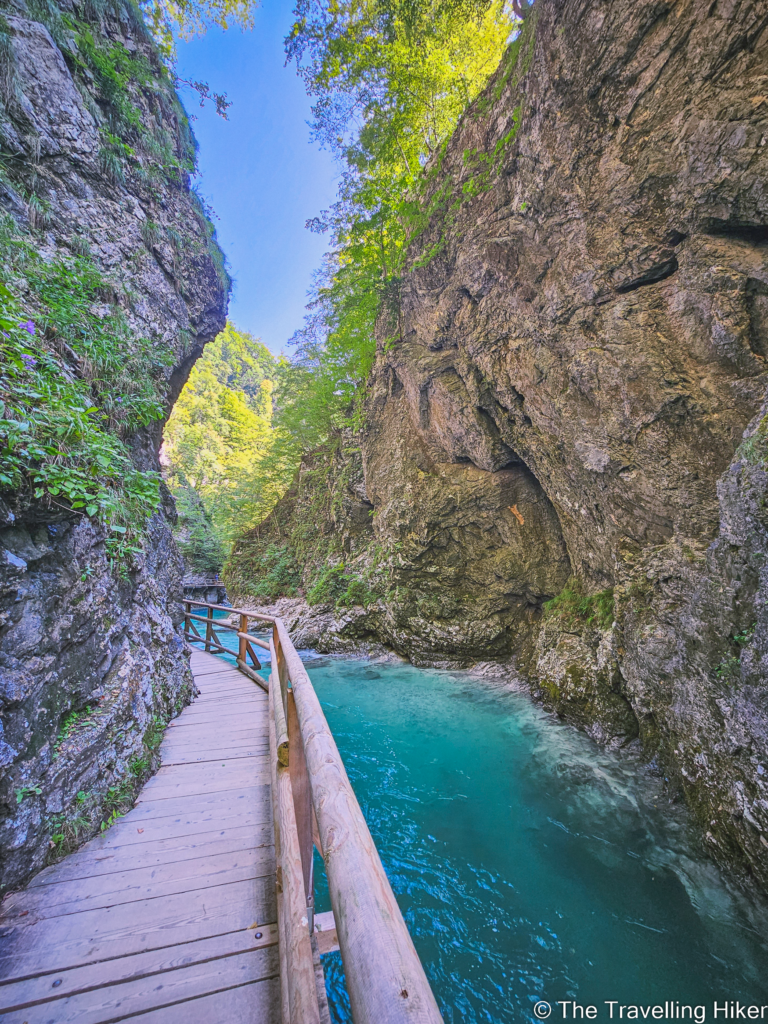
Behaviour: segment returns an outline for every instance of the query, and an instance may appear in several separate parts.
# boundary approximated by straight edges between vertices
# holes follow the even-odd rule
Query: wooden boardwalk
[[[170,724],[161,747],[162,768],[145,784],[134,809],[81,849],[35,876],[28,888],[5,899],[0,927],[0,1018],[4,1024],[105,1024],[124,1020],[160,1024],[279,1024],[281,1013],[272,808],[268,754],[268,695],[253,682],[215,655],[194,652],[192,665],[200,696]]]

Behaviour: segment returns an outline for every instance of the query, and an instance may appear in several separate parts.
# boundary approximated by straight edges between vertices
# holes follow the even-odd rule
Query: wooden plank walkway
[[[161,748],[162,767],[143,788],[134,808],[109,829],[58,864],[41,871],[25,890],[5,898],[0,919],[0,1018],[4,1024],[103,1024],[126,1020],[150,1024],[277,1024],[281,1018],[271,791],[268,758],[268,694],[233,667],[213,655],[194,652],[192,666],[200,695],[167,729]]]

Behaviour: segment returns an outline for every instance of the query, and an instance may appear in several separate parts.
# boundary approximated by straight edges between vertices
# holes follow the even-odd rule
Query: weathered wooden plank
[[[182,712],[190,711],[199,706],[198,702],[201,698],[210,697],[220,697],[223,701],[229,697],[246,696],[259,699],[262,693],[259,687],[253,685],[252,681],[241,673],[237,668],[233,667],[230,673],[206,677],[198,682],[199,697]]]
[[[258,687],[254,687],[249,679],[234,667],[229,672],[205,677],[198,682],[198,688],[200,692],[200,697],[211,696],[225,696],[227,692],[247,694],[259,697],[260,691]]]
[[[208,676],[215,675],[225,675],[230,669],[232,664],[217,656],[217,663],[210,663],[206,660],[203,652],[194,650],[190,663],[197,685],[200,686],[202,681]]]
[[[228,779],[232,790],[238,789],[241,784],[243,788],[251,786],[255,775],[267,761],[267,754],[251,754],[244,757],[231,758],[225,755],[218,759],[203,763],[194,762],[164,766],[150,782],[143,789],[148,794],[180,784],[186,786],[200,782],[201,786],[205,784],[217,784]],[[200,795],[204,793],[206,789],[200,789]]]
[[[244,684],[251,689],[245,689],[243,685],[236,687],[227,684],[220,690],[210,690],[205,692],[183,711],[178,720],[214,712],[229,712],[235,703],[250,703],[256,708],[263,707],[266,714],[266,703],[262,700],[260,694],[264,691],[246,679]]]
[[[198,671],[194,671],[195,681],[197,688],[202,691],[209,685],[211,680],[222,679],[228,679],[232,681],[236,684],[241,684],[245,682],[243,678],[237,671],[235,661],[231,662],[221,655],[214,655],[219,663],[217,667],[207,666]]]
[[[138,954],[113,959],[67,970],[49,973],[0,986],[0,1007],[7,1010],[45,1003],[49,1006],[53,998],[65,998],[78,993],[130,981],[156,978],[164,973],[251,951],[277,945],[277,924],[271,923],[222,935]],[[147,981],[147,987],[154,987],[158,981]],[[260,939],[255,938],[257,930],[262,934]],[[53,981],[61,983],[53,989]]]
[[[88,850],[73,855],[57,867],[63,870],[46,869],[52,872],[47,879],[30,886],[24,891],[9,895],[3,905],[3,913],[7,908],[28,906],[24,896],[32,899],[37,891],[45,890],[46,894],[40,898],[59,902],[58,890],[63,891],[71,883],[88,881],[88,889],[93,892],[102,891],[102,886],[109,884],[119,888],[121,878],[127,878],[129,871],[139,869],[157,870],[167,865],[180,865],[201,858],[214,858],[227,853],[234,855],[249,850],[260,856],[264,850],[272,857],[273,836],[271,822],[261,824],[221,829],[191,836],[151,839],[144,843],[123,846],[95,854]],[[106,880],[111,876],[117,877],[113,883]]]
[[[161,752],[161,756],[164,751],[174,747],[193,746],[197,744],[201,750],[206,749],[213,750],[221,748],[234,750],[257,742],[263,746],[260,730],[252,727],[237,733],[234,728],[228,732],[224,729],[214,732],[205,728],[197,729],[180,729],[167,738]]]
[[[261,734],[264,727],[266,716],[260,709],[254,709],[246,705],[235,705],[227,714],[191,715],[174,725],[168,732],[168,737],[181,736],[203,729],[208,736],[224,739],[228,733],[234,738]]]
[[[258,769],[260,761],[264,760],[266,755],[252,755],[248,757],[231,758],[227,756],[205,765],[192,764],[178,765],[163,765],[157,773],[147,783],[144,789],[148,789],[154,785],[163,786],[175,779],[179,779],[187,782],[198,779],[205,780],[214,777],[238,777],[249,778],[249,768]]]
[[[199,846],[228,838],[236,845],[241,841],[261,843],[271,830],[271,809],[268,803],[262,801],[248,811],[238,812],[236,802],[231,803],[226,817],[209,818],[212,812],[206,811],[186,817],[167,816],[147,818],[131,822],[124,819],[106,833],[69,856],[63,862],[45,869],[32,879],[26,891],[42,885],[56,884],[60,880],[80,877],[83,870],[96,874],[123,869],[112,867],[136,856],[139,848],[158,859],[161,864],[166,853],[184,859],[186,850],[193,851]]]
[[[169,1006],[179,1002],[214,993],[220,993],[241,985],[278,977],[277,952],[274,947],[268,947],[167,972],[160,983],[147,985],[144,979],[126,982],[66,997],[51,1003],[38,1004],[24,1009],[23,1020],[30,1024],[48,1024],[52,1019],[58,1024],[95,1024]]]
[[[250,735],[227,739],[224,735],[218,736],[210,736],[206,734],[202,736],[188,736],[180,731],[165,740],[161,747],[161,758],[167,752],[197,747],[198,750],[215,752],[220,750],[231,752],[231,756],[235,756],[236,752],[244,750],[251,746],[266,750],[263,738],[254,731]]]
[[[261,719],[253,719],[255,721],[228,723],[225,719],[223,723],[201,722],[190,721],[179,724],[168,737],[177,737],[192,741],[204,737],[213,740],[215,744],[226,740],[229,735],[233,743],[239,740],[249,740],[256,736],[261,735],[262,723]]]
[[[215,672],[209,672],[201,676],[195,675],[195,681],[201,695],[214,690],[219,690],[226,686],[236,690],[247,691],[250,687],[250,682],[240,673],[235,664],[229,665],[220,658],[222,668]]]
[[[196,891],[224,884],[263,877],[271,872],[273,855],[271,848],[264,848],[258,853],[252,849],[221,853],[217,856],[206,856],[159,866],[145,866],[88,879],[86,886],[80,880],[47,887],[45,892],[38,888],[35,895],[27,894],[27,899],[15,906],[9,906],[0,920],[0,927],[14,924],[19,920],[17,907],[23,906],[25,914],[37,921],[171,895]]]
[[[165,764],[165,754],[174,750],[182,750],[196,747],[201,751],[212,751],[222,750],[226,753],[231,751],[233,756],[238,751],[254,746],[262,749],[266,749],[263,739],[257,730],[251,730],[245,735],[228,738],[224,733],[212,736],[204,731],[199,734],[194,732],[188,733],[180,729],[164,741],[161,747],[161,756]]]
[[[259,698],[261,691],[235,667],[233,666],[231,673],[205,677],[198,681],[199,696],[194,703],[190,704],[184,711],[193,709],[196,705],[197,700],[203,697],[219,697],[225,700],[228,696],[245,695]]]
[[[253,782],[252,784],[232,793],[221,795],[208,794],[195,796],[179,797],[177,801],[165,801],[156,805],[150,801],[134,808],[129,824],[134,824],[134,818],[171,818],[175,815],[182,817],[193,815],[205,821],[200,815],[215,810],[217,806],[229,807],[232,813],[246,813],[251,801],[258,800],[260,807],[267,805],[266,783]],[[127,817],[117,822],[118,827],[129,821]]]
[[[181,1003],[169,1008],[154,1011],[131,1018],[131,1024],[210,1024],[221,1021],[231,1024],[280,1024],[279,983],[277,979],[270,979],[220,993]]]
[[[260,696],[260,689],[254,686],[250,691],[221,692],[216,691],[210,692],[202,692],[193,705],[190,705],[190,710],[195,709],[208,708],[214,706],[230,707],[233,702],[261,705],[266,703]]]
[[[180,729],[164,739],[160,749],[161,757],[165,764],[165,754],[175,749],[191,748],[196,746],[201,752],[205,750],[210,751],[221,750],[235,752],[251,746],[268,749],[259,730],[253,729],[241,736],[229,736],[223,731],[218,734],[211,735],[205,730],[199,734],[194,732],[190,733]]]
[[[164,760],[165,766],[183,768],[205,763],[220,764],[225,761],[239,761],[245,758],[261,758],[267,756],[267,749],[258,742],[253,742],[238,748],[215,747],[208,749],[201,749],[198,744],[178,742],[164,749]]]
[[[225,755],[220,759],[202,764],[191,763],[179,765],[165,765],[143,786],[142,795],[148,795],[155,791],[181,784],[186,786],[199,781],[201,785],[214,784],[228,780],[232,789],[236,789],[241,781],[244,787],[252,785],[251,780],[268,758],[265,753],[243,757],[231,758]],[[206,790],[200,789],[201,794]]]
[[[276,910],[273,878],[231,883],[195,892],[168,896],[158,900],[143,900],[116,907],[87,911],[77,915],[78,927],[73,931],[71,916],[49,919],[37,925],[35,921],[0,930],[3,951],[0,955],[0,980],[31,975],[164,947],[245,928],[255,921],[276,919]]]
[[[218,792],[226,792],[241,785],[266,783],[268,779],[268,758],[242,758],[237,771],[219,768],[216,774],[208,778],[197,776],[186,779],[176,776],[151,781],[140,795],[137,802],[157,801],[192,795],[208,795]],[[181,765],[176,767],[183,769],[190,769],[198,767],[208,767],[208,765]],[[208,763],[218,765],[219,762]]]
[[[240,704],[233,700],[220,702],[212,707],[192,705],[174,724],[173,728],[179,728],[188,723],[193,723],[197,724],[201,721],[209,722],[215,725],[227,722],[231,724],[239,720],[257,723],[263,720],[267,709],[258,705],[252,701],[244,702]]]
[[[214,762],[220,762],[223,756],[233,759],[238,759],[246,757],[264,757],[267,753],[265,748],[254,745],[234,751],[230,749],[222,748],[212,750],[198,751],[197,745],[189,745],[183,748],[171,748],[164,759],[166,765],[179,765]]]
[[[260,733],[264,725],[266,716],[262,709],[245,704],[236,705],[204,714],[191,714],[178,722],[172,727],[170,735],[176,735],[192,728],[204,728],[206,732],[210,731],[212,735],[218,733],[225,734],[227,730],[235,728],[241,733],[250,728],[255,733]]]

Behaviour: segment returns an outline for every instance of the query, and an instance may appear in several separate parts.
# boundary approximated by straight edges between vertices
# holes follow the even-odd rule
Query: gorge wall
[[[0,192],[4,295],[21,304],[34,329],[34,350],[12,380],[42,360],[66,382],[94,378],[93,361],[77,346],[100,325],[116,367],[141,349],[146,381],[131,381],[126,403],[139,401],[144,385],[158,395],[166,416],[202,346],[223,328],[229,284],[212,228],[189,184],[195,150],[187,119],[137,9],[130,3],[14,2],[0,4]],[[97,517],[23,485],[0,492],[0,881],[5,890],[84,837],[122,805],[148,770],[164,724],[191,698],[192,682],[181,632],[181,564],[172,539],[173,503],[166,491],[140,542],[118,556],[109,548],[110,532]],[[126,444],[136,470],[157,470],[163,412],[130,429],[115,403],[123,401],[113,381],[93,382],[94,413]],[[88,470],[97,476],[102,465],[96,452]],[[60,288],[38,288],[40,278]],[[16,424],[2,421],[5,434]]]
[[[413,240],[399,293],[381,317],[379,350],[369,387],[365,429],[310,459],[272,517],[240,542],[229,565],[230,597],[303,590],[310,602],[282,603],[297,639],[331,651],[381,643],[420,663],[444,665],[507,659],[542,701],[604,743],[620,746],[636,739],[687,798],[716,858],[768,888],[768,420],[764,406],[768,369],[768,3],[760,0],[538,0],[488,88],[425,171],[425,227]]]

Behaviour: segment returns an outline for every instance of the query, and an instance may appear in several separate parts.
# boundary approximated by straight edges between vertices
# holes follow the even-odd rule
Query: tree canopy
[[[499,0],[298,0],[295,22],[285,44],[288,59],[295,62],[313,102],[312,138],[335,153],[344,167],[336,204],[306,225],[312,230],[329,233],[331,245],[316,279],[305,327],[292,339],[296,346],[295,372],[306,374],[301,380],[301,401],[284,410],[283,426],[299,435],[307,447],[321,442],[359,400],[375,354],[375,327],[384,297],[397,289],[407,246],[423,222],[420,198],[425,178],[425,165],[447,140],[467,106],[475,99],[497,66],[518,20]]]
[[[162,456],[169,485],[177,499],[180,517],[179,543],[189,562],[200,569],[219,570],[231,539],[263,518],[287,484],[280,460],[270,459],[278,435],[272,426],[272,394],[279,363],[259,340],[229,324],[216,340],[208,345],[192,371],[167,424]]]

